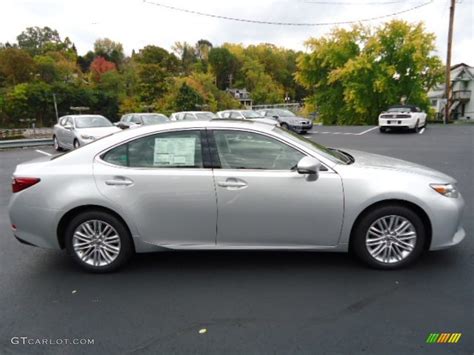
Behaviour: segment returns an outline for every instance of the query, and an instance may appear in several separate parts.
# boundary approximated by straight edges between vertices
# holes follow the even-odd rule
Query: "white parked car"
[[[280,126],[279,122],[276,119],[265,117],[259,112],[251,110],[227,110],[223,111],[217,112],[217,117],[224,119],[234,119],[249,120],[268,124],[276,126]]]
[[[108,119],[100,115],[68,115],[60,118],[58,122],[54,127],[53,140],[53,147],[58,151],[65,149],[75,149],[87,144],[97,139],[111,134],[120,131],[120,129],[112,124]]]
[[[379,126],[380,132],[384,133],[389,129],[406,129],[410,130],[414,132],[418,132],[422,128],[426,126],[427,114],[418,107],[413,105],[396,105],[390,107],[387,111],[383,112],[379,115]]]

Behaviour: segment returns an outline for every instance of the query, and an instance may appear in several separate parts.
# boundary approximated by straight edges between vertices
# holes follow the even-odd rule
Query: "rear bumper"
[[[379,118],[379,125],[380,127],[391,128],[400,128],[411,129],[415,128],[417,121],[418,120],[414,118],[394,119],[396,118],[392,119]]]

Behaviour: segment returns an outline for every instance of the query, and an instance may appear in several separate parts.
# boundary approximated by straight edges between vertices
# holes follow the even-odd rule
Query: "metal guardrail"
[[[50,138],[44,138],[42,139],[27,139],[5,140],[0,140],[0,149],[11,148],[17,148],[30,147],[39,146],[52,145],[54,141]]]

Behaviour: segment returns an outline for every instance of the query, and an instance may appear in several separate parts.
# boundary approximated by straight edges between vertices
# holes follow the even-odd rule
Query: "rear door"
[[[209,166],[209,155],[207,143],[202,140],[202,130],[182,130],[157,133],[136,139],[116,147],[96,158],[94,165],[94,174],[97,186],[104,197],[112,203],[116,208],[133,221],[141,237],[146,242],[171,248],[190,247],[215,247],[217,213],[216,198],[212,170]]]

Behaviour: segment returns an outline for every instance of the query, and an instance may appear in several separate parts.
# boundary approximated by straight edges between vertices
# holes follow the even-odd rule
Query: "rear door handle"
[[[249,185],[246,182],[240,179],[233,178],[229,178],[224,181],[220,181],[218,182],[218,186],[230,189],[240,189],[245,188]]]
[[[125,178],[115,177],[114,179],[106,180],[105,183],[106,185],[113,186],[129,186],[133,184],[133,181],[127,178]]]

